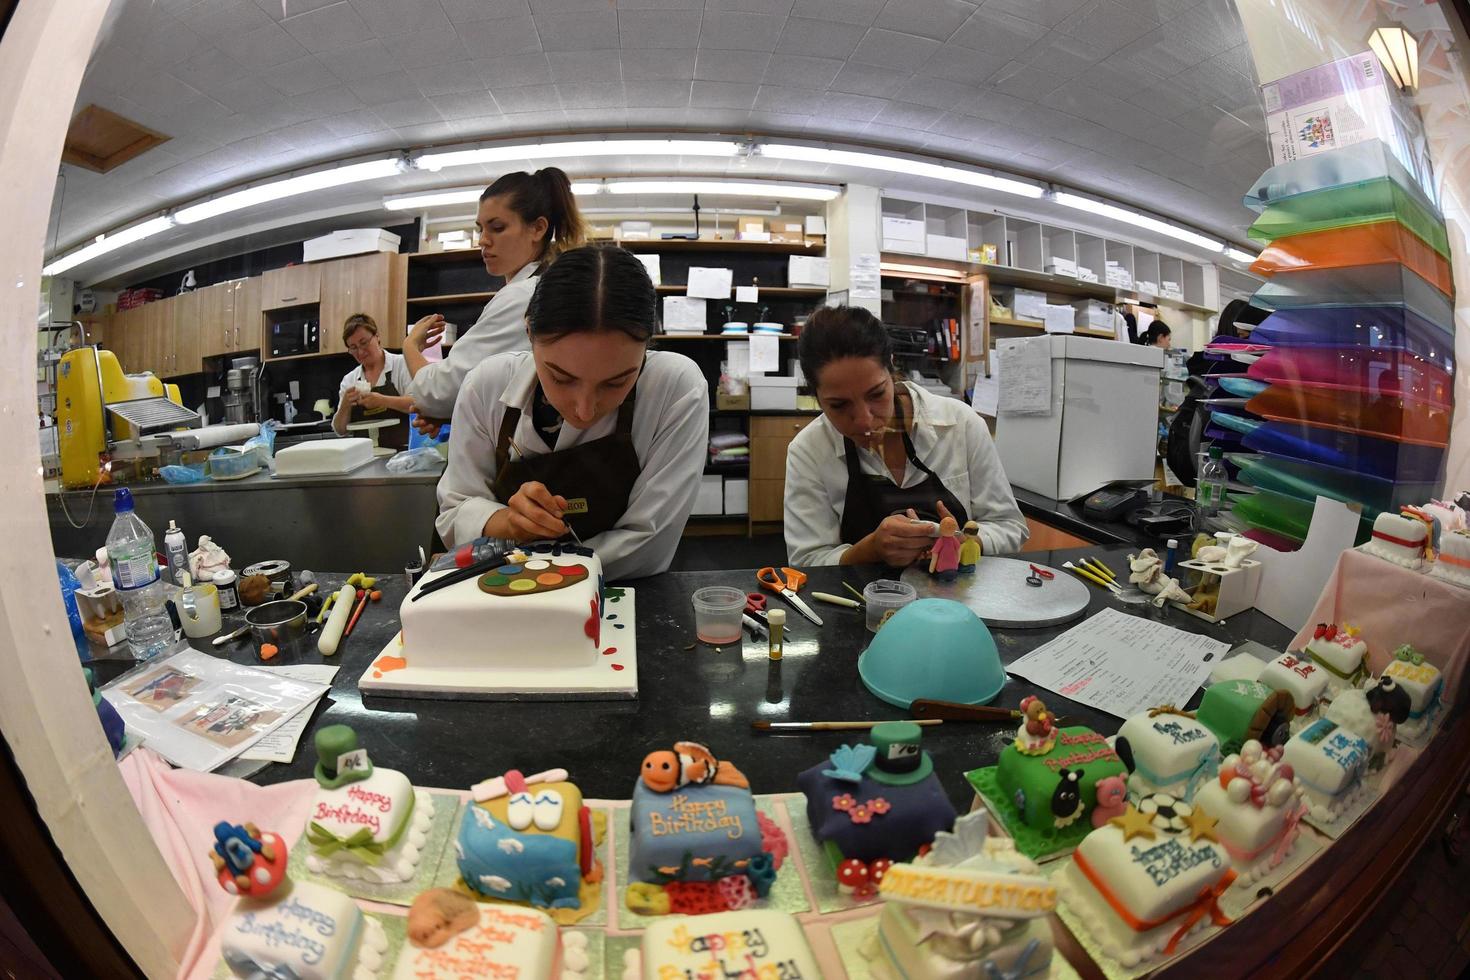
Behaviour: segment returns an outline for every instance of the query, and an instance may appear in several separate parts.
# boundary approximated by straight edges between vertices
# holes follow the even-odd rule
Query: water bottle
[[[164,552],[167,561],[170,581],[181,587],[185,585],[184,578],[189,569],[189,555],[186,536],[182,530],[178,528],[175,521],[171,520],[164,539]]]
[[[1209,458],[1201,468],[1198,476],[1196,498],[1198,513],[1202,516],[1212,516],[1218,514],[1224,505],[1228,475],[1222,459],[1222,449],[1218,446],[1210,446]]]
[[[168,590],[161,577],[156,559],[153,533],[135,513],[132,495],[126,487],[116,490],[114,503],[116,516],[106,541],[113,579],[124,607],[125,630],[135,659],[148,661],[168,649],[174,643],[175,635],[166,607]]]

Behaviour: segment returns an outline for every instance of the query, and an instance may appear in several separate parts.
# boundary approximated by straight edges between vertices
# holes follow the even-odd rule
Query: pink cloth
[[[197,916],[193,934],[181,961],[180,978],[209,978],[220,961],[215,931],[236,900],[219,887],[209,855],[214,844],[213,827],[217,822],[254,823],[263,830],[275,830],[292,843],[305,823],[315,784],[312,780],[298,780],[264,787],[243,780],[173,768],[157,754],[141,747],[128,755],[118,767],[163,856]]]
[[[1357,627],[1369,649],[1368,664],[1375,675],[1380,674],[1393,658],[1394,649],[1409,643],[1443,673],[1445,701],[1457,701],[1470,657],[1470,591],[1356,550],[1344,551],[1307,621],[1292,642],[1292,649],[1301,650],[1311,638],[1317,622]]]

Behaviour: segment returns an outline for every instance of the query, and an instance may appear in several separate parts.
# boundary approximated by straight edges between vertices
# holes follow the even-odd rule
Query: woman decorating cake
[[[855,306],[816,310],[799,337],[798,352],[803,373],[815,390],[823,415],[797,434],[788,448],[784,502],[785,540],[792,565],[883,563],[905,568],[931,549],[941,521],[974,522],[983,555],[1012,554],[1024,544],[1030,532],[1018,509],[983,419],[962,400],[933,396],[920,387],[894,379],[891,343],[882,323],[871,313]]]
[[[369,314],[359,313],[348,317],[343,327],[343,343],[358,365],[345,375],[339,387],[339,403],[332,420],[333,429],[339,435],[347,435],[349,423],[395,419],[401,424],[385,427],[378,437],[380,445],[394,449],[403,449],[408,443],[407,415],[412,409],[411,399],[406,395],[411,379],[403,356],[383,349],[376,322]]]
[[[570,529],[598,554],[609,579],[634,578],[667,570],[690,511],[704,463],[708,431],[708,385],[696,363],[677,353],[646,350],[656,324],[657,295],[644,267],[634,255],[620,248],[587,246],[564,253],[541,277],[525,313],[531,351],[496,354],[470,370],[455,406],[447,469],[438,486],[440,513],[435,525],[449,548],[483,535],[518,542],[561,537]]]
[[[477,215],[480,251],[487,273],[506,280],[483,310],[475,324],[459,335],[444,360],[430,364],[422,353],[437,342],[444,329],[444,316],[435,313],[416,322],[404,343],[404,355],[413,382],[408,393],[420,418],[419,429],[435,434],[441,421],[448,419],[465,378],[474,365],[497,353],[527,349],[524,316],[540,274],[559,253],[583,244],[585,228],[566,174],[554,166],[533,173],[517,172],[501,176],[481,194]]]

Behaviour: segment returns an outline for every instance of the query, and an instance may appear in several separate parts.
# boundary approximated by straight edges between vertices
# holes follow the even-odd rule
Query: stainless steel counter
[[[435,490],[441,471],[400,475],[389,473],[382,458],[346,476],[277,479],[264,472],[239,480],[174,486],[163,482],[130,485],[138,515],[153,529],[160,547],[170,519],[184,529],[192,549],[200,534],[208,534],[231,554],[234,568],[269,558],[289,558],[295,568],[401,569],[420,547],[429,548],[437,506]],[[103,487],[93,497],[91,490],[65,492],[65,514],[59,493],[48,488],[47,509],[56,553],[87,556],[102,546],[113,518],[112,487]]]

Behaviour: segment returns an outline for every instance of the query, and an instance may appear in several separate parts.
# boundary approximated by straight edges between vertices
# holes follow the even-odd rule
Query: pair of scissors
[[[763,594],[751,592],[746,594],[746,601],[742,618],[745,625],[758,638],[768,634],[768,626],[765,613],[767,600]]]
[[[785,567],[778,569],[768,566],[757,571],[757,580],[765,589],[780,594],[799,612],[819,627],[823,622],[797,594],[798,590],[807,581],[807,575],[793,568]]]
[[[1043,585],[1045,580],[1050,580],[1055,577],[1055,573],[1048,569],[1031,564],[1029,564],[1030,571],[1026,579],[1027,584],[1034,587],[1039,587]]]

